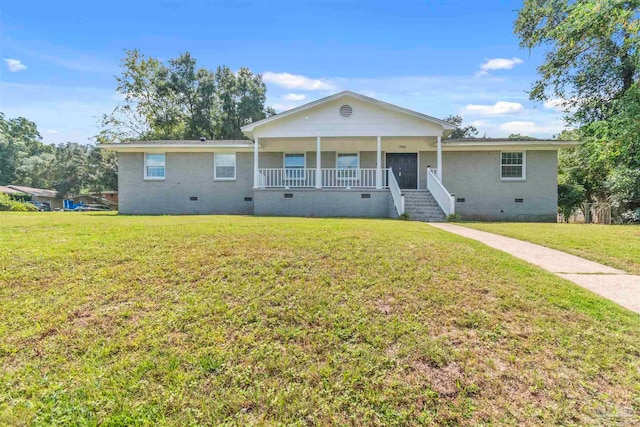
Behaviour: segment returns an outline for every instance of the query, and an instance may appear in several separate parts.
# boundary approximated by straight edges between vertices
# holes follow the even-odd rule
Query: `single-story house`
[[[54,190],[42,189],[24,186],[14,185],[9,185],[5,186],[20,193],[27,194],[31,196],[31,201],[45,203],[49,203],[52,210],[62,208],[62,201],[57,198],[57,192]]]
[[[394,217],[405,214],[412,220],[444,220],[448,214],[458,213],[463,219],[557,221],[557,153],[560,148],[576,146],[577,142],[542,140],[477,139],[457,140],[448,138],[455,129],[454,125],[430,116],[348,91],[344,91],[241,127],[248,140],[152,141],[135,141],[101,146],[118,152],[120,214],[242,214],[327,217]]]
[[[27,194],[14,189],[7,186],[0,186],[0,192],[1,194],[5,194],[11,196],[15,196]]]

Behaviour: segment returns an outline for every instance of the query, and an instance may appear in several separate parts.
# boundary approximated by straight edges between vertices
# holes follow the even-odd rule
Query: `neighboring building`
[[[548,140],[523,141],[500,139],[451,140],[447,138],[455,128],[451,123],[361,95],[345,91],[245,126],[241,130],[250,140],[214,141],[139,141],[101,146],[118,152],[120,212],[126,214],[236,214],[357,217],[393,217],[406,213],[411,219],[442,220],[449,214],[456,212],[464,219],[557,221],[557,152],[559,148],[576,146],[576,142]]]
[[[24,186],[13,185],[9,185],[5,186],[16,191],[27,194],[31,196],[31,201],[45,203],[49,203],[52,210],[62,208],[62,201],[57,198],[57,192],[53,190],[35,188]]]
[[[19,191],[9,187],[5,186],[0,186],[0,193],[12,196],[24,194],[26,194]]]
[[[92,196],[99,197],[104,199],[108,202],[110,206],[116,206],[116,210],[117,209],[118,201],[118,192],[116,191],[101,191],[103,192],[95,193],[91,193]]]
[[[118,210],[118,201],[117,192],[106,192],[102,193],[80,194],[68,197],[67,200],[70,200],[74,206],[81,205],[85,205],[96,204],[108,206],[112,210]]]

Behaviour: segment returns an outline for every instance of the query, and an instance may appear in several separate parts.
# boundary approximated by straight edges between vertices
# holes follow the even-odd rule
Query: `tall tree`
[[[475,138],[478,133],[478,131],[476,127],[472,125],[462,126],[463,118],[458,115],[450,115],[446,117],[445,116],[444,120],[456,126],[456,128],[449,138],[455,139],[470,138]]]
[[[559,181],[574,195],[584,194],[586,201],[607,201],[622,208],[631,208],[640,205],[640,165],[636,159],[640,153],[639,130],[635,124],[639,113],[640,99],[637,80],[640,75],[640,20],[640,0],[526,0],[513,27],[519,37],[521,46],[529,49],[542,48],[546,51],[544,63],[538,68],[539,78],[530,90],[530,99],[539,101],[556,99],[564,110],[567,121],[576,126],[575,130],[561,134],[556,138],[582,140],[582,144],[570,151],[561,152],[559,158]]]
[[[88,170],[86,185],[87,189],[93,192],[99,193],[108,190],[118,190],[117,161],[117,153],[102,149],[98,146],[90,146],[87,154]]]
[[[46,189],[52,187],[55,177],[55,155],[49,152],[45,152],[40,154],[35,155],[25,158],[17,169],[16,172],[15,184],[23,185],[38,188],[42,188]]]
[[[520,39],[520,46],[529,49],[540,47],[546,48],[545,62],[538,67],[539,80],[535,82],[530,93],[530,99],[539,101],[558,97],[570,120],[579,124],[588,124],[594,121],[606,119],[614,100],[619,98],[637,81],[639,72],[639,59],[638,52],[640,24],[638,20],[640,0],[525,0],[515,23],[515,32]]]
[[[248,68],[241,68],[237,74],[233,73],[228,67],[222,66],[216,70],[216,83],[220,105],[220,119],[218,129],[218,136],[222,139],[241,139],[245,138],[240,129],[241,127],[254,121],[260,120],[268,116],[264,106],[266,99],[266,87],[260,75],[254,75]]]
[[[196,60],[187,52],[165,63],[153,58],[147,57],[136,50],[127,51],[121,64],[122,72],[117,78],[117,92],[122,95],[123,103],[110,114],[103,116],[101,123],[103,130],[100,135],[101,139],[116,142],[128,139],[195,139],[202,137],[213,139],[242,139],[241,126],[273,114],[272,110],[265,107],[266,89],[261,76],[253,74],[249,69],[242,68],[236,73],[223,66],[218,68],[215,73],[203,68],[197,68]]]
[[[18,170],[26,158],[48,152],[52,151],[51,147],[46,145],[41,142],[41,137],[34,123],[22,117],[7,120],[2,112],[0,114],[0,185],[12,184],[18,178]]]
[[[89,146],[77,143],[68,142],[67,143],[56,146],[55,155],[55,168],[53,188],[58,192],[58,197],[63,198],[72,195],[81,193],[85,188],[88,180],[89,168],[88,156],[89,150]]]

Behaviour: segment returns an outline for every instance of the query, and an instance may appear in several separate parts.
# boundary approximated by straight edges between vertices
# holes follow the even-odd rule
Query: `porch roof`
[[[269,123],[284,119],[296,114],[341,98],[351,98],[392,112],[401,113],[402,115],[409,116],[423,120],[441,127],[443,136],[448,136],[456,129],[455,125],[440,119],[418,112],[356,93],[349,91],[343,91],[283,112],[256,122],[245,125],[241,129],[246,136],[252,139],[255,137],[254,132],[255,129]],[[377,135],[374,131],[369,136]]]

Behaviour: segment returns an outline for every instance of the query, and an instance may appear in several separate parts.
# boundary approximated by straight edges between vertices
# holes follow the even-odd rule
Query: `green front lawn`
[[[503,235],[527,241],[563,251],[633,273],[640,274],[640,226],[617,225],[574,224],[537,223],[463,223],[462,225],[480,230]]]
[[[386,220],[302,219],[208,216],[121,217],[105,214],[53,213],[0,213],[0,425],[244,425],[248,424],[337,425],[540,425],[633,424],[640,421],[640,317],[544,271],[481,244],[419,223]]]

